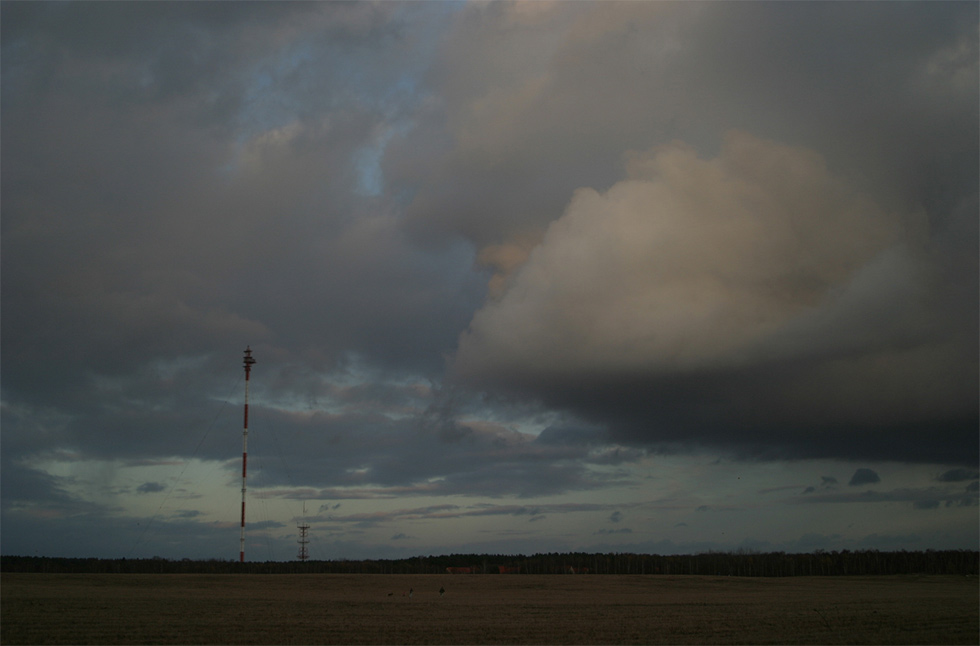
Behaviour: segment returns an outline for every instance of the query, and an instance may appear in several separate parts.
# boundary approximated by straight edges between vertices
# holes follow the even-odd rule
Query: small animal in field
[[[439,594],[441,598],[444,595],[445,591],[444,587],[440,587]]]

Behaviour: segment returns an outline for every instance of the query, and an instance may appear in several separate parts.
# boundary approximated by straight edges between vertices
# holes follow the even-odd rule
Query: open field
[[[975,576],[902,576],[755,578],[695,576],[563,575],[143,575],[25,574],[5,573],[0,581],[0,641],[6,646],[17,644],[554,644],[702,643],[861,644],[976,644],[980,635],[980,590]]]

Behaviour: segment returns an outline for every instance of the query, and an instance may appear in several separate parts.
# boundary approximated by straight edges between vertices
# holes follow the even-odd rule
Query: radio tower
[[[246,488],[247,449],[248,427],[248,402],[250,370],[256,360],[251,357],[251,351],[249,345],[244,352],[245,389],[244,412],[243,447],[242,493],[241,516],[240,553],[240,562],[244,563],[245,537],[245,510]]]
[[[304,520],[297,526],[299,531],[299,537],[298,541],[299,545],[298,560],[303,561],[308,560],[308,551],[307,546],[309,542],[307,535],[310,525],[305,522],[305,502],[304,505]]]

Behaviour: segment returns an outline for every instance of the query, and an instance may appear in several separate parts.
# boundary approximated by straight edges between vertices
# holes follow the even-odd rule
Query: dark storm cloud
[[[74,499],[65,491],[64,479],[50,475],[45,472],[25,466],[8,456],[4,456],[0,478],[2,486],[5,510],[25,510],[33,516],[46,517],[61,517],[74,515],[88,506]]]
[[[936,479],[942,482],[959,482],[967,480],[974,480],[980,477],[980,473],[977,469],[957,468],[945,472]]]
[[[829,476],[821,476],[821,484],[819,489],[824,490],[837,489],[838,482],[836,478]],[[813,486],[809,486],[802,492],[805,494],[813,493],[818,490],[818,488]]]
[[[555,445],[585,445],[602,443],[604,440],[600,431],[592,428],[580,428],[558,427],[551,426],[546,428],[539,433],[535,441],[542,444]]]
[[[875,471],[867,468],[859,468],[853,474],[849,482],[849,486],[856,486],[879,483],[881,480],[879,476]]]

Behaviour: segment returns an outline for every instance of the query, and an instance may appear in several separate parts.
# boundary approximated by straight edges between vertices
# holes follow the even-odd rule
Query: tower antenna
[[[251,366],[257,362],[251,355],[250,345],[244,352],[244,357],[243,362],[245,374],[244,424],[243,433],[242,488],[241,519],[240,550],[240,562],[244,563],[245,545],[245,512],[246,490],[247,456],[248,422],[248,409],[249,381]]]
[[[299,532],[299,538],[297,542],[299,543],[298,559],[301,561],[305,561],[309,558],[307,546],[309,542],[307,535],[310,525],[305,521],[306,511],[306,506],[304,500],[303,509],[303,519],[300,524],[297,525]]]

